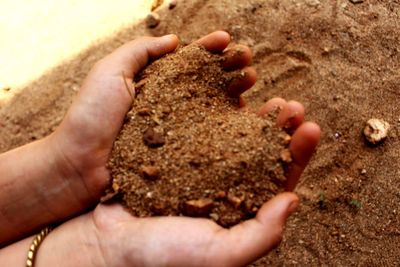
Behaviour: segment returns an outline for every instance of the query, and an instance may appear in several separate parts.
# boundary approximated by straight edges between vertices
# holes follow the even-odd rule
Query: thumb
[[[114,76],[121,76],[121,73],[125,73],[126,77],[132,79],[134,75],[147,65],[149,61],[156,59],[166,54],[175,50],[178,45],[179,41],[176,35],[171,34],[160,37],[141,37],[125,44],[120,47],[100,61],[100,66],[105,66],[104,70],[108,73],[102,73]]]
[[[228,231],[221,233],[220,240],[218,240],[218,253],[223,262],[222,266],[244,266],[252,262],[266,254],[272,249],[279,244],[282,238],[283,230],[286,220],[294,211],[297,208],[299,200],[295,194],[291,193],[282,193],[272,199],[263,205],[255,218],[235,226]]]
[[[132,97],[129,95],[132,90],[132,80],[135,74],[147,65],[149,61],[160,57],[167,53],[174,51],[178,44],[178,38],[174,35],[168,35],[161,37],[143,37],[124,44],[112,53],[99,61],[94,65],[84,82],[77,98],[66,116],[71,134],[72,137],[77,129],[89,129],[86,136],[80,133],[83,146],[89,140],[100,140],[97,144],[101,144],[110,147],[122,124],[124,116],[130,109],[132,102]]]

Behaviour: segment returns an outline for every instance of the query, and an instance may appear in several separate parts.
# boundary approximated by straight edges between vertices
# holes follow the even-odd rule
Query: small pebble
[[[234,195],[229,193],[227,197],[228,202],[230,202],[236,209],[240,207],[240,206],[244,200],[243,198],[240,198]]]
[[[284,149],[283,151],[282,149],[280,156],[282,161],[286,163],[288,163],[292,162],[292,158],[291,153],[289,149]]]
[[[153,11],[159,7],[163,4],[164,0],[154,0],[152,4],[151,11]]]
[[[185,202],[183,206],[183,211],[184,215],[197,217],[200,216],[206,216],[210,213],[213,208],[214,204],[212,199],[204,198],[206,199],[190,200]]]
[[[174,9],[177,5],[177,0],[171,0],[169,3],[169,9]]]
[[[308,6],[312,7],[316,7],[320,5],[320,0],[307,0],[306,3]]]
[[[105,195],[101,197],[100,202],[103,203],[107,202],[112,199],[119,193],[119,189],[120,189],[119,185],[115,183],[113,183],[112,186],[112,191],[109,192]]]
[[[353,4],[359,4],[364,2],[364,0],[348,0]]]
[[[139,94],[141,91],[141,90],[146,83],[146,79],[143,79],[133,84],[134,86],[135,94]]]
[[[160,174],[160,169],[158,167],[154,166],[148,166],[144,165],[146,166],[142,166],[141,170],[144,177],[145,178],[151,180],[155,180],[159,178]]]
[[[157,13],[153,12],[149,14],[146,18],[146,24],[148,28],[154,28],[158,26],[161,20],[160,16]]]
[[[226,192],[222,191],[220,191],[216,193],[214,197],[216,200],[221,200],[225,198],[226,198]]]
[[[219,219],[219,215],[215,213],[212,213],[209,215],[211,219],[217,222]]]
[[[285,145],[289,145],[291,141],[292,137],[290,135],[286,134],[284,136],[283,134],[282,141],[283,139],[283,144]]]
[[[137,110],[138,115],[141,116],[147,116],[151,115],[151,110],[149,108],[143,107],[145,108],[141,108]]]
[[[143,136],[143,140],[146,145],[151,148],[157,148],[163,146],[165,143],[165,139],[163,135],[157,132],[152,128],[148,128],[145,132]]]
[[[249,200],[246,200],[244,203],[244,208],[248,214],[255,215],[257,213],[258,209],[254,204],[253,201]]]
[[[367,124],[363,132],[365,137],[368,142],[375,145],[383,141],[387,138],[388,132],[390,128],[390,124],[387,122],[383,120],[374,118],[367,121]]]

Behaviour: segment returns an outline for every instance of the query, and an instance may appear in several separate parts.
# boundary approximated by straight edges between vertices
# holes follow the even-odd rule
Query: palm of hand
[[[297,205],[297,199],[293,194],[285,193],[264,205],[255,219],[246,222],[229,229],[224,229],[210,220],[181,217],[166,217],[136,218],[129,214],[118,204],[108,205],[100,205],[94,210],[93,220],[101,249],[105,266],[206,266],[244,266],[265,254],[280,242],[284,222]]]

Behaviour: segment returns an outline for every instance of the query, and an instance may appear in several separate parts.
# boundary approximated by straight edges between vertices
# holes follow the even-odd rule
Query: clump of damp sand
[[[254,216],[263,203],[282,190],[285,182],[283,161],[290,161],[290,155],[287,148],[291,137],[275,126],[274,118],[269,115],[261,117],[249,111],[239,110],[239,99],[228,96],[226,87],[235,78],[244,78],[244,74],[239,71],[227,72],[222,69],[223,56],[209,53],[199,45],[191,45],[180,49],[152,63],[135,80],[135,96],[132,108],[126,116],[124,124],[114,145],[108,166],[112,177],[112,185],[108,192],[108,196],[114,196],[137,217],[181,215],[210,218],[223,226],[228,227]]]

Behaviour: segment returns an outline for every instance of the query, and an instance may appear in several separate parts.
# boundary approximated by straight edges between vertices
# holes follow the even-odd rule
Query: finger
[[[246,108],[247,102],[246,104],[246,100],[243,96],[239,96],[239,108],[243,110]]]
[[[231,39],[229,34],[227,32],[221,31],[217,31],[203,37],[195,42],[196,44],[200,44],[208,50],[213,53],[221,53],[228,45]]]
[[[258,114],[261,115],[267,114],[276,110],[277,109],[281,110],[277,117],[277,125],[286,129],[290,130],[294,130],[303,123],[304,119],[304,112],[305,114],[304,108],[302,104],[296,101],[291,101],[287,102],[281,98],[273,98],[264,104],[259,110]]]
[[[276,97],[274,98],[273,98],[268,101],[259,109],[258,114],[262,116],[263,115],[267,114],[274,111],[278,109],[282,110],[287,104],[286,100]]]
[[[150,60],[154,60],[168,53],[172,52],[177,48],[179,40],[176,35],[167,35],[162,37],[145,37],[139,38],[123,45],[102,60],[97,63],[97,68],[105,74],[117,76],[121,76],[121,72],[125,74],[127,78],[132,79],[134,75],[147,65]]]
[[[252,58],[252,53],[249,47],[242,45],[237,45],[224,51],[223,56],[225,60],[223,61],[222,66],[225,70],[231,70],[240,69],[251,64]]]
[[[307,165],[313,154],[319,142],[321,133],[320,128],[318,125],[312,122],[306,122],[301,125],[294,133],[290,145],[290,149],[292,156],[293,162],[291,163],[287,172],[287,182],[286,189],[289,191],[295,190],[294,189],[304,169]]]
[[[284,128],[286,130],[290,132],[294,131],[296,129],[303,123],[304,119],[304,106],[300,103],[296,101],[289,101],[283,108],[279,114],[277,118],[277,125]]]
[[[239,96],[254,85],[257,79],[257,75],[256,70],[252,67],[245,67],[241,72],[240,77],[239,77],[235,79],[228,85],[228,89],[227,89],[230,96],[237,97]]]
[[[228,231],[220,232],[220,236],[217,236],[217,248],[214,248],[213,253],[217,253],[223,260],[221,266],[245,266],[250,263],[266,254],[272,249],[279,244],[282,238],[283,228],[287,219],[294,211],[298,205],[298,197],[292,193],[282,193],[269,201],[262,206],[255,219],[250,220],[235,226]]]

